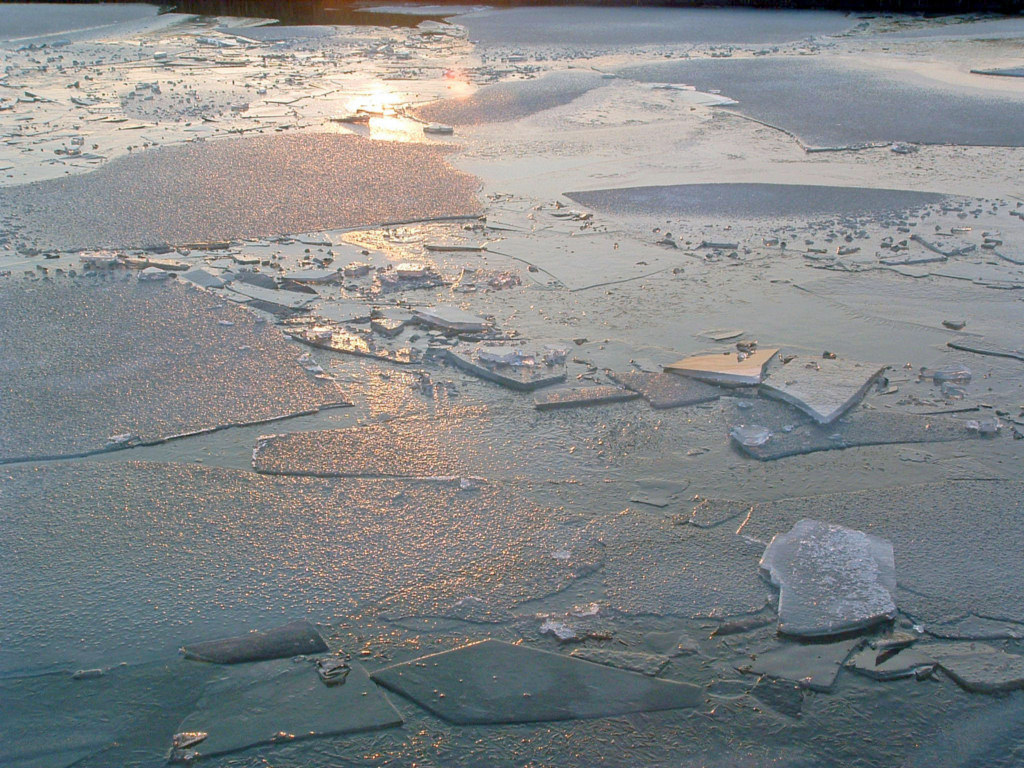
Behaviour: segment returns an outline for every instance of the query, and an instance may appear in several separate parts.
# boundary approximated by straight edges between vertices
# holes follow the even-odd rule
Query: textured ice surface
[[[414,110],[415,115],[424,120],[454,125],[480,124],[515,120],[532,114],[568,103],[605,82],[599,74],[591,72],[564,72],[545,75],[537,79],[496,84],[482,88],[471,96],[459,99],[449,99],[429,104]]]
[[[470,493],[455,485],[374,480],[271,478],[247,472],[181,464],[79,463],[0,468],[0,583],[20,586],[0,592],[0,672],[48,667],[70,670],[175,656],[182,643],[204,637],[227,637],[296,616],[327,621],[391,594],[441,582],[431,597],[458,599],[474,589],[457,581],[461,571],[488,574],[499,560],[507,572],[489,576],[495,581],[509,578],[529,536],[535,551],[552,551],[565,540],[554,537],[546,510],[523,500],[514,488],[487,484]],[[549,575],[557,589],[556,575],[575,565],[552,561],[552,570],[524,574],[522,591],[536,596]]]
[[[311,662],[273,661],[224,669],[206,685],[193,713],[189,714],[177,727],[176,732],[205,731],[209,737],[193,748],[198,757],[210,757],[231,753],[255,746],[400,726],[403,719],[359,664],[353,664],[344,684],[328,686],[323,684]]]
[[[791,431],[773,430],[768,440],[760,444],[740,443],[742,451],[763,462],[804,454],[862,446],[908,443],[946,442],[978,438],[980,434],[967,430],[965,421],[949,416],[861,410],[851,414],[835,423],[823,425],[807,423],[794,425]]]
[[[967,690],[987,693],[1002,692],[1024,688],[1024,656],[1007,653],[990,645],[972,642],[971,643],[933,644],[920,646],[921,651],[930,655],[949,676]]]
[[[63,250],[103,247],[118,248],[231,240],[478,213],[475,178],[453,169],[445,160],[446,148],[432,145],[375,141],[352,135],[310,133],[197,142],[148,150],[120,158],[91,173],[0,189],[0,204],[18,223],[17,239]]]
[[[567,197],[594,210],[623,215],[662,216],[686,216],[693,215],[746,219],[827,215],[871,215],[917,208],[943,200],[943,195],[902,190],[787,184],[748,183],[708,183],[592,190],[564,193]]]
[[[267,630],[251,632],[233,637],[199,642],[185,645],[182,650],[187,659],[222,664],[229,664],[259,661],[325,652],[327,647],[316,628],[306,621],[297,621]]]
[[[761,558],[760,570],[779,590],[779,631],[787,635],[812,637],[838,634],[859,629],[895,617],[896,607],[892,597],[896,587],[892,545],[886,540],[844,527],[806,519],[800,521],[788,532],[775,535]]]
[[[616,48],[682,43],[711,44],[766,44],[805,39],[809,36],[838,33],[853,25],[845,14],[829,12],[700,8],[699,9],[575,7],[516,8],[509,10],[495,10],[460,16],[454,21],[468,28],[472,39],[478,40],[485,46],[508,45],[557,45],[561,47]]]
[[[1024,509],[1024,484],[1006,481],[951,481],[940,483],[795,498],[755,505],[743,532],[767,540],[774,532],[787,529],[802,518],[812,515],[827,522],[871,532],[892,542],[899,574],[897,599],[901,610],[926,627],[971,612],[992,618],[1024,623],[1024,572],[1018,567],[1019,553],[1024,547],[1024,534],[1017,522]]]
[[[798,358],[771,372],[760,388],[762,392],[790,403],[808,414],[820,424],[830,424],[859,402],[884,367],[842,359],[825,359],[808,361]]]
[[[7,279],[0,281],[0,334],[4,339],[0,360],[0,461],[34,457],[40,458],[100,451],[117,443],[149,442],[233,424],[260,422],[344,402],[336,383],[315,379],[296,362],[302,352],[250,312],[225,304],[212,294],[175,281],[141,282],[134,279],[60,278],[35,281]]]
[[[722,390],[717,387],[686,377],[665,373],[627,372],[610,374],[611,378],[625,387],[638,393],[654,408],[659,409],[679,407],[715,400],[722,394]]]
[[[792,681],[812,690],[821,691],[828,691],[833,688],[842,665],[850,653],[860,641],[856,640],[847,640],[836,643],[828,643],[804,644],[792,643],[758,654],[749,667],[749,671],[774,678]]]
[[[450,722],[487,724],[576,719],[698,706],[703,700],[703,689],[690,684],[651,679],[642,675],[560,655],[494,640],[489,640],[379,670],[372,675],[375,681],[405,696]]]
[[[870,678],[878,680],[891,680],[914,676],[918,670],[934,667],[935,663],[931,655],[915,648],[905,648],[894,653],[881,651],[873,647],[867,647],[852,656],[846,663],[847,667]]]
[[[630,390],[614,386],[592,386],[590,387],[560,388],[548,389],[534,396],[534,407],[538,410],[548,410],[607,404],[631,400],[637,398],[638,394]]]
[[[1024,98],[962,87],[926,84],[895,69],[885,72],[826,60],[820,56],[730,59],[709,59],[641,65],[620,70],[619,75],[641,81],[686,83],[704,91],[715,89],[739,102],[736,111],[793,133],[809,145],[831,147],[870,143],[909,142],[913,143],[1006,146],[1022,146],[1024,138],[1017,129],[1024,117]]]

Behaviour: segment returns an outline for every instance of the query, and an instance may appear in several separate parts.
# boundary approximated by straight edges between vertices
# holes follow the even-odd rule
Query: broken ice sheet
[[[819,359],[807,361],[800,356],[786,364],[772,370],[760,387],[761,392],[791,404],[808,414],[819,424],[830,424],[859,402],[885,367],[841,359]]]
[[[619,714],[694,707],[703,702],[703,690],[691,684],[652,679],[642,675],[520,645],[513,645],[495,640],[484,641],[378,670],[372,676],[376,682],[409,698],[447,721],[462,724],[493,724],[605,717]]]
[[[862,641],[854,639],[831,643],[817,643],[811,644],[789,643],[763,653],[758,653],[752,662],[739,665],[741,671],[767,675],[772,678],[792,681],[812,690],[827,692],[833,688],[842,665],[853,649]]]
[[[872,679],[885,681],[914,676],[923,670],[927,670],[935,666],[935,661],[931,655],[915,648],[906,648],[889,651],[882,650],[868,646],[855,654],[845,663],[848,668]]]
[[[588,661],[638,673],[651,677],[655,677],[663,670],[670,660],[668,656],[636,652],[599,648],[584,647],[575,649],[571,652],[571,656]]]
[[[534,407],[539,411],[578,407],[603,405],[631,400],[637,398],[638,394],[622,387],[610,386],[591,386],[589,387],[557,388],[548,389],[534,396]]]
[[[909,443],[945,442],[979,438],[979,432],[969,430],[964,420],[942,415],[923,415],[907,413],[859,410],[828,425],[798,424],[788,431],[774,430],[762,441],[736,441],[743,452],[761,461],[770,461],[798,455],[863,446]]]
[[[181,722],[175,732],[202,731],[209,735],[192,749],[199,758],[228,754],[256,746],[285,743],[295,740],[375,730],[402,725],[403,719],[359,664],[353,664],[344,685],[323,685],[312,662],[270,661],[228,668],[206,685],[194,711]]]
[[[966,690],[983,693],[995,693],[1024,688],[1024,655],[1007,653],[988,644],[971,642],[946,644],[940,643],[919,646],[921,651],[930,655],[947,674]]]
[[[149,443],[180,435],[208,431],[229,425],[257,423],[346,403],[335,383],[318,380],[300,367],[296,349],[275,329],[259,322],[253,313],[223,303],[210,293],[176,281],[145,283],[132,279],[58,277],[36,283],[8,280],[0,286],[0,332],[5,337],[4,350],[12,364],[0,371],[0,461],[85,454],[111,448],[110,436],[130,436],[116,444]]]
[[[665,367],[666,372],[691,377],[705,382],[727,386],[755,385],[762,382],[765,365],[779,352],[778,348],[766,348],[747,353],[733,351],[721,353],[691,356]]]
[[[800,521],[788,532],[775,535],[762,556],[760,567],[762,574],[780,589],[779,604],[779,632],[787,635],[809,637],[835,635],[864,628],[896,617],[896,608],[893,597],[896,585],[892,545],[886,540],[841,526],[805,519]]]
[[[328,648],[314,626],[305,621],[297,621],[264,631],[257,631],[234,637],[188,644],[181,649],[186,659],[221,664],[231,664],[297,656],[325,652]]]
[[[626,373],[609,373],[610,378],[625,387],[638,393],[655,409],[662,409],[687,406],[715,400],[722,394],[722,390],[718,387],[687,377],[666,373],[626,372]]]
[[[445,358],[449,363],[478,377],[518,391],[531,391],[562,382],[567,378],[563,354],[562,361],[544,362],[544,351],[518,346],[475,346],[459,345],[445,349]]]

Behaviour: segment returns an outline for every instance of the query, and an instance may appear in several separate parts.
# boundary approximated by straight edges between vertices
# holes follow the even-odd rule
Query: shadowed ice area
[[[619,70],[621,76],[642,82],[685,83],[702,91],[717,90],[740,103],[734,109],[740,113],[793,133],[809,146],[832,147],[871,143],[903,142],[989,146],[1024,146],[1024,135],[1016,128],[1024,122],[1024,97],[994,94],[964,87],[944,86],[893,69],[887,72],[813,59],[787,57],[772,59],[710,59],[637,65]]]

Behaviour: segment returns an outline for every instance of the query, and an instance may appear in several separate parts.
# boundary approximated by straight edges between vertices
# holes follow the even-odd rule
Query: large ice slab
[[[806,362],[799,358],[771,372],[759,389],[768,395],[792,404],[809,415],[820,424],[830,424],[851,408],[858,404],[877,377],[886,367],[842,359],[823,359]]]
[[[727,386],[757,385],[762,381],[765,366],[778,352],[777,348],[757,349],[753,353],[731,352],[691,356],[665,367],[665,371],[712,383]]]
[[[694,707],[703,702],[703,690],[691,684],[652,679],[640,674],[495,640],[484,641],[379,670],[371,676],[376,682],[407,697],[448,721],[463,724],[492,724],[604,717],[627,713]]]
[[[612,379],[625,387],[638,393],[655,409],[662,409],[687,406],[715,400],[722,394],[722,390],[712,385],[686,377],[665,373],[626,372],[609,374]]]
[[[811,637],[833,635],[858,630],[895,617],[896,608],[893,596],[896,586],[892,545],[886,540],[841,526],[805,519],[800,521],[788,532],[775,535],[764,552],[760,564],[761,573],[780,589],[779,604],[779,631],[787,635]]]
[[[148,282],[133,279],[59,278],[42,281],[0,280],[0,333],[3,337],[3,363],[0,367],[0,461],[85,454],[238,424],[258,423],[345,402],[335,382],[316,378],[297,362],[301,353],[276,330],[246,310],[227,304],[210,293],[176,281]]]
[[[1024,688],[1024,656],[1007,653],[990,645],[973,642],[969,643],[933,644],[921,646],[921,650],[933,658],[946,673],[960,685],[970,691],[990,693],[1001,692]]]
[[[194,711],[181,722],[176,732],[204,732],[208,736],[193,748],[195,757],[210,757],[228,754],[256,746],[286,743],[298,740],[382,729],[402,725],[402,718],[360,665],[354,663],[343,685],[324,685],[311,662],[274,661],[229,668],[207,683]]]
[[[119,158],[92,172],[0,190],[0,206],[19,221],[19,240],[61,250],[88,248],[120,248],[222,241],[479,213],[475,179],[446,163],[444,146],[369,140],[353,135],[304,133],[190,143],[147,150]],[[387,182],[380,182],[383,167],[388,168]],[[246,194],[226,194],[226,190],[244,190]],[[338,194],[339,189],[354,190],[354,194]]]
[[[709,58],[633,66],[618,70],[621,76],[649,82],[682,82],[704,91],[715,90],[738,101],[737,111],[798,136],[809,146],[829,147],[898,142],[995,146],[1022,146],[1024,138],[1016,128],[1024,114],[1024,103],[1018,95],[994,92],[964,85],[932,83],[893,64],[869,68],[847,59],[818,56],[806,57],[783,56],[734,59]],[[835,93],[845,93],[845,98],[835,98]]]
[[[861,640],[845,640],[834,643],[803,644],[793,643],[758,654],[751,664],[742,666],[741,670],[766,675],[772,678],[792,681],[812,690],[824,692],[832,690],[844,662]]]

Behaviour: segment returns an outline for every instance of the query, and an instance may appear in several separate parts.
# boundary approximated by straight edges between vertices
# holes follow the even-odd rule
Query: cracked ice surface
[[[315,378],[297,362],[302,352],[251,312],[220,302],[213,294],[169,281],[157,283],[96,278],[5,281],[0,287],[0,333],[5,338],[0,365],[0,461],[78,455],[127,444],[151,442],[234,424],[261,422],[345,402],[335,382]]]
[[[779,631],[785,634],[800,636],[816,636],[837,634],[862,628],[896,616],[896,607],[892,595],[896,587],[892,545],[886,540],[843,527],[806,519],[798,522],[790,532],[775,535],[759,563],[762,571],[780,589],[779,608]]]

